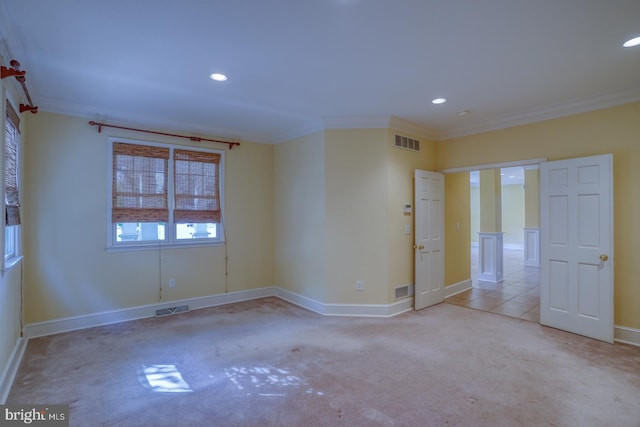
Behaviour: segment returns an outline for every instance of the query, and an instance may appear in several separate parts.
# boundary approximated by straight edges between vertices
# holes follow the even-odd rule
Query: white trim
[[[524,260],[523,265],[529,266],[540,267],[540,227],[524,227]]]
[[[472,288],[472,279],[469,279],[447,286],[444,288],[445,294],[445,298],[448,298],[466,291]]]
[[[143,140],[108,136],[106,145],[107,151],[107,174],[106,233],[106,251],[173,248],[203,246],[220,246],[225,244],[224,226],[225,210],[225,172],[226,152],[222,149],[179,144],[172,142],[164,142],[160,140]],[[165,178],[167,182],[168,221],[165,223],[164,240],[133,241],[116,242],[116,225],[111,221],[112,210],[113,178],[113,152],[115,143],[120,143],[165,148],[169,150],[169,157],[167,161],[167,174]],[[203,238],[190,240],[177,238],[177,226],[173,214],[175,203],[175,192],[174,185],[175,163],[174,150],[185,150],[217,154],[221,157],[218,166],[219,182],[217,183],[220,203],[221,218],[215,238]]]
[[[514,114],[510,114],[475,125],[453,128],[437,133],[437,140],[445,140],[523,125],[599,110],[634,102],[640,101],[640,89],[634,88],[610,93],[606,93],[574,100]]]
[[[478,279],[495,283],[503,282],[503,273],[504,269],[503,258],[503,232],[478,232],[479,245],[478,262],[479,270]]]
[[[250,141],[260,143],[273,143],[271,135],[266,133],[217,127],[201,126],[183,121],[160,119],[143,114],[138,114],[132,111],[114,110],[105,110],[103,105],[81,103],[76,100],[69,102],[38,95],[38,103],[39,111],[42,111],[96,121],[109,121],[109,124],[117,124],[129,127],[138,127],[151,128],[155,130],[171,132],[186,132],[194,136],[214,136],[235,141]],[[133,131],[122,130],[112,130],[113,134],[129,134]],[[24,69],[28,69],[26,64],[22,64]],[[89,114],[86,112],[99,112],[99,114],[93,113]],[[157,138],[166,139],[159,136]]]
[[[21,337],[19,337],[0,377],[0,405],[5,404],[11,389],[23,357],[28,343],[28,339]]]
[[[275,291],[275,296],[283,300],[318,314],[324,315],[324,305],[318,301],[313,299],[296,293],[276,286]]]
[[[416,124],[396,116],[391,116],[388,125],[390,129],[403,133],[405,133],[429,140],[431,141],[436,140],[436,132],[433,130]]]
[[[275,296],[286,301],[316,313],[326,316],[372,317],[391,317],[413,309],[413,298],[406,298],[390,304],[326,304],[313,299],[282,288],[275,287]]]
[[[140,319],[154,317],[156,310],[174,306],[187,304],[191,310],[256,299],[273,296],[275,292],[273,287],[262,288],[194,298],[170,301],[116,310],[107,311],[28,324],[24,328],[24,335],[28,338],[32,338],[60,333]]]
[[[332,117],[325,117],[323,118],[325,130],[330,129],[385,129],[389,128],[391,116],[334,116]]]
[[[503,244],[503,249],[510,250],[515,250],[524,251],[524,245],[520,244],[516,244],[512,243],[513,244]]]
[[[638,329],[627,327],[615,325],[614,328],[614,341],[640,347],[640,329]]]
[[[485,164],[466,166],[445,169],[438,171],[444,174],[475,171],[490,169],[497,169],[513,167],[525,166],[538,165],[547,161],[546,157],[538,158],[515,161],[503,162],[496,163],[490,164]]]
[[[255,289],[187,299],[169,301],[117,310],[106,311],[28,324],[24,328],[24,337],[33,338],[123,322],[128,321],[154,317],[156,310],[179,305],[189,305],[189,309],[193,310],[250,300],[274,296],[298,306],[325,316],[352,316],[391,317],[412,309],[413,305],[413,298],[408,298],[389,304],[325,304],[305,296],[277,287],[266,287]]]

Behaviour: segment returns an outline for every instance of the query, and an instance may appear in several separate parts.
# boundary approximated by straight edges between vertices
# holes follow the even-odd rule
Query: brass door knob
[[[603,263],[604,262],[608,261],[608,256],[609,255],[604,254],[600,255],[600,259]]]
[[[416,249],[420,250],[424,249],[424,245],[416,245],[414,244],[413,248]]]

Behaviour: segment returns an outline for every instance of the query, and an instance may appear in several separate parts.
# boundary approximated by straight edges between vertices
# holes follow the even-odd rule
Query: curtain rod
[[[147,133],[166,136],[188,139],[195,142],[200,142],[204,141],[218,143],[227,144],[229,145],[229,149],[233,149],[234,146],[238,146],[241,144],[238,142],[233,142],[214,139],[203,138],[201,137],[183,135],[161,132],[149,130],[134,128],[108,124],[94,121],[88,121],[89,125],[98,127],[98,132],[100,133],[103,127],[108,127],[113,128]]]
[[[26,85],[26,81],[25,77],[26,71],[20,69],[20,63],[16,60],[11,60],[10,63],[11,68],[3,66],[1,68],[1,78],[4,79],[4,78],[14,76],[21,85],[29,104],[20,104],[19,109],[20,113],[27,111],[29,111],[34,114],[38,112],[38,106],[33,106],[33,102],[30,95]]]

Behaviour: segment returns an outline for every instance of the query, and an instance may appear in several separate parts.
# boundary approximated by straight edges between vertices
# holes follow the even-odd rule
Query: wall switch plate
[[[357,281],[356,284],[356,290],[358,291],[362,291],[363,289],[363,281]]]
[[[176,280],[174,279],[170,279],[169,282],[169,288],[175,288],[176,284]]]
[[[405,234],[411,234],[411,225],[406,225],[404,230]]]

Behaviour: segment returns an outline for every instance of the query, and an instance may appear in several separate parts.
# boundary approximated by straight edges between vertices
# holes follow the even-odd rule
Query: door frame
[[[513,161],[485,164],[474,165],[444,169],[436,171],[445,175],[463,172],[467,172],[491,169],[497,169],[513,167],[537,166],[549,160],[545,157],[540,158],[536,158]],[[453,294],[466,290],[467,288],[463,289],[457,289]],[[451,296],[446,293],[447,288],[445,285],[445,297]],[[446,247],[445,249],[445,258],[446,256]],[[468,282],[471,282],[470,277]],[[445,210],[445,216],[447,214]]]

